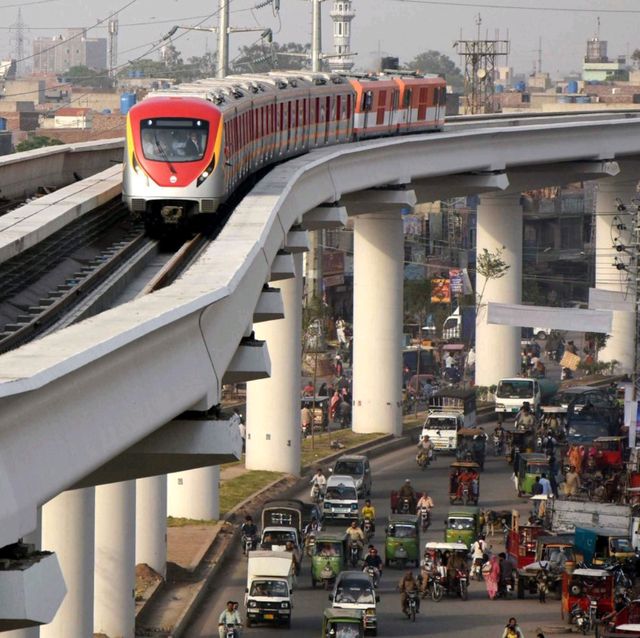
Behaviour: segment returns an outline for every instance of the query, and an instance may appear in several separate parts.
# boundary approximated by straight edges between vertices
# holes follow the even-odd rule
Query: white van
[[[355,481],[352,476],[344,475],[331,475],[327,481],[323,505],[323,517],[326,521],[335,520],[358,520],[359,516],[358,505],[358,495]]]

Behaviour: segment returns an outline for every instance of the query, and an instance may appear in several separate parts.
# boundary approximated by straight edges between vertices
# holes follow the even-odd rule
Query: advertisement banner
[[[462,269],[450,269],[449,271],[450,291],[451,295],[459,296],[464,293],[464,282]]]
[[[449,279],[441,278],[431,279],[431,303],[451,303],[451,297]]]
[[[330,275],[344,273],[345,257],[344,253],[342,251],[332,250],[325,250],[322,254],[322,262],[323,274]]]

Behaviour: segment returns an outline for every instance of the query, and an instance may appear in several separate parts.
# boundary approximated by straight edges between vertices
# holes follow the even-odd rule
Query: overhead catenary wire
[[[542,6],[534,5],[530,6],[517,4],[502,4],[482,2],[476,3],[453,0],[382,0],[383,2],[392,3],[400,3],[422,5],[430,5],[450,7],[461,7],[477,9],[497,9],[504,10],[546,12],[577,13],[596,14],[628,14],[635,15],[640,14],[640,9],[583,8],[552,6]]]

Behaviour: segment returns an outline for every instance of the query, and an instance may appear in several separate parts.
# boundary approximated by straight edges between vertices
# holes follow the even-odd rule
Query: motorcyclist
[[[401,612],[408,615],[407,594],[410,592],[414,592],[419,593],[419,586],[417,581],[414,577],[412,570],[407,570],[407,571],[399,582],[398,588],[401,593]],[[416,612],[419,611],[420,596],[417,596],[416,601]]]
[[[414,512],[415,510],[416,495],[411,483],[410,479],[407,478],[401,488],[399,489],[398,494],[400,500],[405,499],[405,498],[409,500],[409,508],[410,512]]]
[[[359,555],[364,546],[365,540],[364,534],[362,530],[358,525],[357,521],[353,520],[350,525],[346,530],[346,533],[349,538],[349,543],[357,543]]]
[[[522,430],[526,430],[530,429],[534,426],[535,420],[534,416],[531,412],[531,410],[529,402],[524,402],[521,408],[517,414],[515,420],[516,429]]]
[[[383,565],[382,560],[378,553],[376,548],[372,545],[369,545],[368,552],[364,559],[364,566],[363,571],[367,572],[368,568],[373,568],[374,572],[374,587],[378,586],[382,573],[382,567]]]
[[[480,535],[476,541],[472,545],[470,549],[472,556],[472,568],[474,571],[474,573],[480,573],[480,570],[484,561],[487,547],[485,542],[484,535]]]
[[[314,491],[316,487],[319,491],[320,496],[323,496],[325,491],[326,485],[326,479],[321,468],[318,468],[316,472],[313,476],[310,482],[311,488],[310,497],[312,501],[314,497]]]
[[[257,527],[253,521],[251,516],[247,515],[244,522],[241,527],[241,532],[243,539],[247,539],[247,538],[252,540],[252,548],[255,548],[256,544],[257,536]]]
[[[505,436],[505,431],[499,422],[494,430],[493,435],[494,448],[498,454],[502,452],[504,446]]]
[[[371,530],[373,534],[375,531],[375,520],[376,512],[375,508],[371,503],[371,499],[366,499],[361,511],[362,520],[369,519],[371,526]]]
[[[226,638],[226,625],[233,625],[235,636],[240,636],[240,628],[242,625],[242,621],[234,601],[227,601],[225,610],[223,610],[219,617],[218,628],[220,638]]]
[[[432,459],[433,453],[433,444],[430,439],[429,435],[425,435],[423,439],[419,441],[417,445],[418,451],[416,457],[416,462],[421,466],[421,461],[424,457],[428,461]]]
[[[434,506],[433,500],[426,490],[421,495],[416,505],[416,510],[419,511],[423,507],[427,507],[430,511]]]

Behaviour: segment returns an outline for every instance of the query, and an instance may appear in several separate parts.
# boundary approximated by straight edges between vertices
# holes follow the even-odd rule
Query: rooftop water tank
[[[503,93],[504,91],[504,86],[501,84],[496,84],[495,87],[495,92],[498,93]]]
[[[577,93],[578,91],[578,85],[577,81],[573,80],[571,80],[567,83],[567,87],[566,92],[569,93]]]
[[[136,93],[123,93],[120,97],[120,111],[121,115],[127,115],[132,106],[136,104]]]
[[[524,81],[520,81],[516,83],[515,87],[516,91],[520,92],[524,92],[526,89],[526,84]]]

